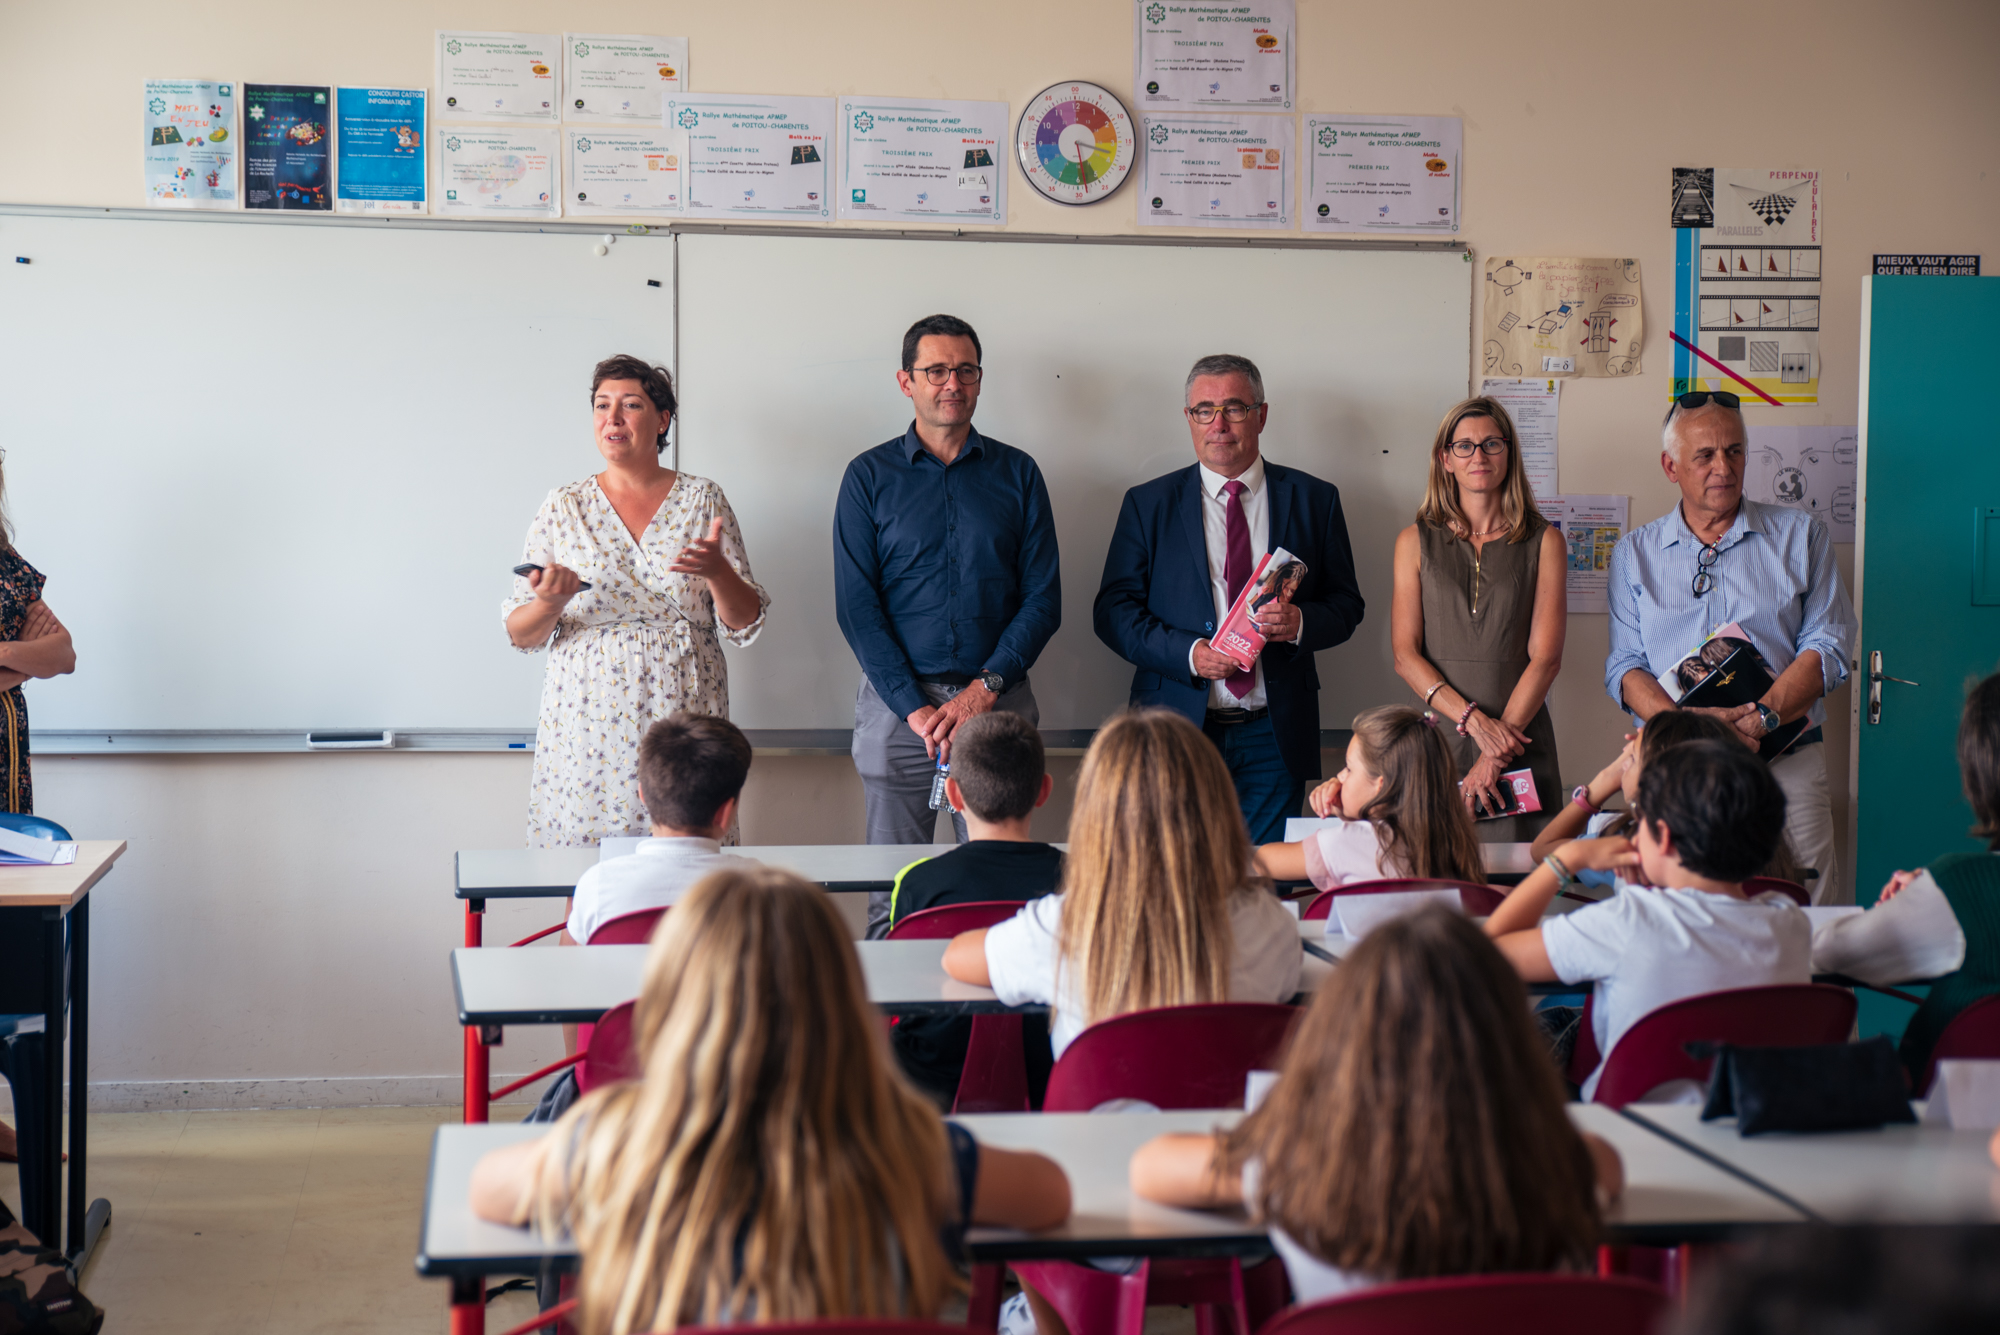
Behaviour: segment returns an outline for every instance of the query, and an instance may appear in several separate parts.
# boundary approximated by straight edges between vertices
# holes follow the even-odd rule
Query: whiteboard
[[[1092,728],[1127,701],[1132,669],[1095,638],[1090,611],[1123,492],[1131,486],[1195,461],[1181,408],[1184,374],[1199,355],[1235,351],[1259,364],[1272,410],[1262,443],[1266,457],[1328,479],[1340,488],[1368,612],[1352,640],[1319,656],[1322,726],[1344,728],[1357,710],[1399,696],[1388,641],[1392,541],[1420,503],[1430,444],[1443,411],[1466,394],[1472,281],[1463,251],[947,241],[908,238],[689,233],[678,237],[682,467],[721,483],[741,523],[755,574],[773,596],[766,630],[752,647],[728,650],[733,718],[744,727],[851,728],[859,669],[837,626],[830,569],[834,497],[850,458],[906,430],[912,415],[894,380],[903,332],[915,319],[941,310],[965,318],[980,332],[986,372],[974,425],[1036,457],[1050,489],[1062,555],[1063,625],[1031,672],[1044,728]]]
[[[19,551],[49,578],[46,599],[74,633],[80,669],[72,676],[28,686],[34,729],[533,728],[544,660],[509,648],[499,616],[531,517],[550,488],[598,471],[587,392],[594,362],[619,351],[672,363],[672,238],[623,236],[598,258],[595,234],[182,219],[0,215],[0,246],[9,258],[0,287],[0,442]]]

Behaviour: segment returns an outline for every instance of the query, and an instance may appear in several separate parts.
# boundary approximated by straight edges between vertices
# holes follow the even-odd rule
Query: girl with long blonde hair
[[[1471,819],[1459,799],[1456,763],[1434,719],[1407,707],[1390,706],[1367,710],[1354,718],[1343,771],[1314,790],[1309,801],[1315,814],[1332,820],[1304,842],[1267,844],[1257,850],[1258,863],[1271,878],[1288,881],[1309,880],[1322,891],[1352,882],[1388,878],[1431,878],[1485,883],[1486,873]]]
[[[1245,1205],[1267,1223],[1298,1302],[1308,1303],[1396,1280],[1514,1271],[1591,1271],[1605,1203],[1622,1189],[1622,1165],[1608,1143],[1578,1133],[1566,1114],[1562,1084],[1532,1023],[1524,987],[1500,952],[1462,915],[1434,908],[1381,924],[1345,956],[1296,1027],[1277,1080],[1260,1106],[1228,1133],[1162,1135],[1141,1148],[1130,1163],[1131,1186],[1141,1197],[1193,1209]]]
[[[844,1317],[932,1317],[959,1282],[946,1248],[971,1221],[1038,1230],[1068,1217],[1069,1187],[1060,1168],[1042,1156],[979,1146],[940,1115],[897,1074],[845,928],[822,890],[787,872],[758,868],[710,874],[667,914],[650,947],[633,1032],[642,1078],[590,1092],[541,1139],[490,1153],[475,1168],[471,1204],[483,1218],[573,1233],[582,1259],[580,1327],[587,1335],[625,1335],[689,1325]]]
[[[992,987],[1007,1005],[1040,1003],[1051,1007],[1051,1042],[1057,1056],[1090,1023],[1140,1009],[1214,1001],[1280,1001],[1297,992],[1301,957],[1295,922],[1257,874],[1237,797],[1221,755],[1199,729],[1171,709],[1149,708],[1123,712],[1097,733],[1080,770],[1060,893],[1031,902],[1016,916],[989,929],[959,934],[946,950],[944,967],[954,978]]]
[[[1482,823],[1483,838],[1506,841],[1530,840],[1560,803],[1560,775],[1546,697],[1560,667],[1566,634],[1568,549],[1563,532],[1541,516],[1527,478],[1518,432],[1504,405],[1487,396],[1458,402],[1445,414],[1431,446],[1425,496],[1414,523],[1399,533],[1394,550],[1391,636],[1396,672],[1445,726],[1463,779],[1462,798],[1468,808],[1483,802],[1488,812],[1509,810],[1500,777],[1519,768],[1532,771],[1541,815],[1502,815]],[[1593,562],[1601,558],[1596,547],[1584,547]]]

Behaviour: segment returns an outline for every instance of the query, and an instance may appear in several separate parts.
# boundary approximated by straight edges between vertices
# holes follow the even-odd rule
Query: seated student
[[[1622,1162],[1607,1142],[1578,1133],[1566,1114],[1561,1086],[1529,1018],[1528,1000],[1519,978],[1468,918],[1434,907],[1381,925],[1354,948],[1312,1000],[1288,1049],[1278,1078],[1260,1106],[1229,1133],[1168,1133],[1140,1148],[1129,1166],[1132,1189],[1141,1197],[1189,1209],[1244,1205],[1267,1223],[1298,1303],[1310,1303],[1398,1280],[1512,1271],[1592,1271],[1602,1206],[1622,1189]]]
[[[638,783],[651,823],[652,837],[640,842],[633,854],[593,864],[578,880],[563,940],[565,944],[587,943],[595,930],[610,919],[641,910],[672,905],[700,879],[714,871],[755,866],[753,861],[721,852],[721,841],[734,821],[753,754],[746,736],[726,719],[680,711],[651,726],[640,741]]]
[[[1627,1029],[1657,1007],[1681,998],[1729,988],[1811,982],[1810,921],[1792,899],[1776,890],[1746,897],[1740,883],[1768,862],[1783,835],[1785,797],[1764,762],[1739,744],[1702,741],[1667,748],[1643,768],[1637,787],[1635,840],[1613,837],[1564,843],[1516,888],[1484,924],[1487,932],[1527,981],[1595,982],[1594,1035],[1599,1053],[1609,1054]],[[1543,922],[1548,903],[1585,868],[1623,874],[1637,868],[1647,885],[1620,882],[1613,897]],[[1594,1094],[1601,1064],[1581,1087],[1585,1100]]]
[[[897,874],[881,936],[908,914],[947,904],[1002,900],[1028,901],[1056,891],[1063,861],[1061,849],[1031,839],[1031,813],[1046,803],[1054,783],[1046,772],[1044,744],[1036,727],[1019,714],[992,711],[967,720],[953,735],[946,794],[953,809],[965,815],[969,840],[946,854],[916,861]]]
[[[786,1322],[838,1317],[931,1318],[958,1282],[951,1253],[970,1222],[1044,1230],[1068,1217],[1070,1189],[1061,1168],[1040,1155],[981,1146],[945,1121],[893,1071],[848,933],[824,892],[790,873],[755,867],[717,872],[698,883],[666,918],[650,947],[632,1035],[645,1072],[638,1081],[594,1089],[542,1138],[490,1152],[474,1168],[470,1203],[480,1218],[573,1233],[581,1255],[581,1330],[596,1335],[737,1322]]]
[[[1628,736],[1618,756],[1587,783],[1572,793],[1572,801],[1556,813],[1533,843],[1531,853],[1537,863],[1571,839],[1619,835],[1630,838],[1637,826],[1630,812],[1643,766],[1668,747],[1698,740],[1742,744],[1742,734],[1712,715],[1691,711],[1661,711],[1636,734]],[[1797,882],[1801,872],[1787,839],[1781,839],[1778,850],[1758,874]],[[1615,878],[1607,872],[1577,870],[1577,880],[1585,886],[1609,889]],[[1605,810],[1606,803],[1622,793],[1625,811]]]
[[[1485,883],[1486,873],[1472,821],[1459,797],[1455,760],[1430,715],[1401,706],[1374,708],[1355,716],[1343,771],[1314,790],[1309,800],[1314,814],[1335,819],[1304,842],[1264,844],[1256,852],[1264,874],[1281,881],[1308,880],[1321,891],[1352,882],[1389,878],[1433,878]]]
[[[1963,789],[1977,819],[1972,834],[1988,841],[1988,851],[1945,855],[1920,872],[1896,871],[1873,907],[1820,928],[1813,942],[1814,967],[1880,985],[1937,978],[1903,1034],[1900,1053],[1913,1081],[1920,1077],[1946,1024],[1975,999],[2000,992],[2000,756],[2000,673],[1982,680],[1967,696],[1956,743]]]
[[[1152,708],[1121,712],[1098,732],[1081,766],[1060,893],[1033,901],[1012,918],[987,930],[960,933],[947,947],[943,966],[954,979],[992,987],[1007,1005],[1039,1003],[1051,1006],[1051,1043],[1057,1057],[1088,1024],[1138,1009],[1213,1001],[1282,1001],[1298,992],[1302,953],[1296,921],[1255,873],[1247,831],[1228,771],[1216,747],[1191,723],[1170,709]]]

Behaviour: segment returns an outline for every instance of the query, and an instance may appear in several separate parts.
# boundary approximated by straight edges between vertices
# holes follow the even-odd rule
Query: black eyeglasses
[[[1248,405],[1234,401],[1218,406],[1204,403],[1185,409],[1186,414],[1198,424],[1205,425],[1213,423],[1219,413],[1228,423],[1242,423],[1258,405]]]
[[[1708,405],[1711,401],[1725,409],[1740,411],[1741,397],[1731,391],[1712,391],[1691,391],[1680,395],[1675,398],[1665,420],[1669,422],[1678,411],[1691,411]]]
[[[979,384],[983,373],[978,365],[960,365],[955,367],[940,364],[913,369],[913,373],[921,373],[930,384],[940,386],[946,384],[955,373],[961,385],[971,386]]]
[[[1715,579],[1710,569],[1719,557],[1719,545],[1714,543],[1702,544],[1698,556],[1698,568],[1693,580],[1692,591],[1695,597],[1702,597],[1715,586]]]
[[[1463,459],[1470,458],[1476,450],[1485,455],[1490,456],[1502,454],[1508,449],[1508,441],[1503,438],[1490,438],[1482,441],[1456,440],[1449,442],[1447,447],[1454,456]]]

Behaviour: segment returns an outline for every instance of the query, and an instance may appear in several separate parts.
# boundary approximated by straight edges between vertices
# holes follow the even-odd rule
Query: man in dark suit
[[[1260,373],[1249,359],[1224,353],[1196,361],[1186,382],[1185,413],[1198,463],[1128,490],[1112,539],[1093,613],[1097,636],[1135,666],[1131,704],[1169,706],[1203,727],[1227,761],[1253,842],[1281,840],[1285,818],[1299,814],[1307,780],[1320,776],[1318,685],[1313,653],[1347,641],[1364,613],[1337,488],[1307,473],[1262,460],[1257,442],[1269,414]],[[1267,604],[1255,618],[1268,643],[1248,673],[1209,642],[1262,555],[1280,546],[1305,562],[1304,579],[1292,595]]]

